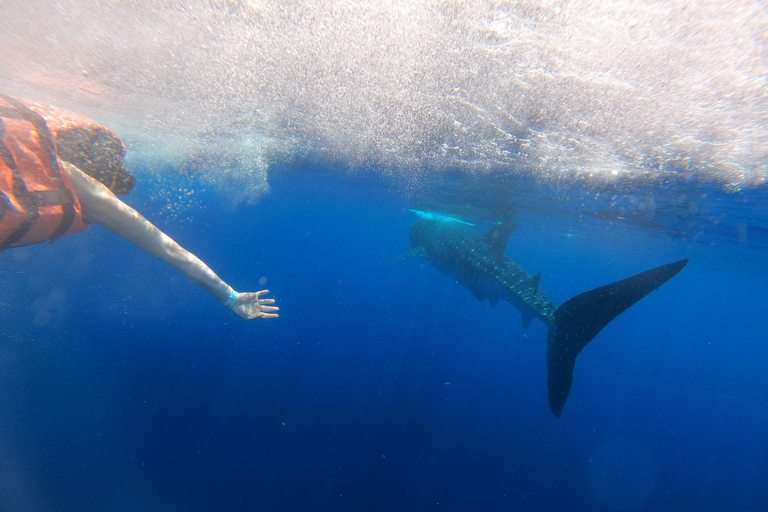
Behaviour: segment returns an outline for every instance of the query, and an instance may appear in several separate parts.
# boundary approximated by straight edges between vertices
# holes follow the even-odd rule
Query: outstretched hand
[[[261,318],[269,319],[279,317],[276,313],[280,308],[268,305],[276,303],[274,299],[260,299],[262,295],[269,293],[269,289],[256,292],[250,292],[240,293],[237,301],[231,308],[237,315],[246,320]]]

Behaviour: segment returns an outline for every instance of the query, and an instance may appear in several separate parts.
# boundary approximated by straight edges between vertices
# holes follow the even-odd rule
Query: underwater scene
[[[768,504],[768,8],[760,1],[442,1],[30,0],[5,6],[0,21],[0,318],[0,511],[202,512],[207,511],[765,511]]]

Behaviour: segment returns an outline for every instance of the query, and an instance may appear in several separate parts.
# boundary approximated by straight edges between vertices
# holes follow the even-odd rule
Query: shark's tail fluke
[[[689,261],[685,259],[674,263],[667,264],[605,286],[600,287],[572,298],[556,309],[554,325],[550,329],[547,350],[549,402],[552,412],[559,417],[567,399],[571,386],[576,358],[583,348],[608,324],[621,313],[680,272]]]

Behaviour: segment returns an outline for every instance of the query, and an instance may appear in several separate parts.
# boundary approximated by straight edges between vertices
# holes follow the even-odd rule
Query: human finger
[[[260,312],[258,312],[253,314],[248,318],[251,319],[262,318],[269,319],[278,318],[279,315],[275,314],[266,313]]]

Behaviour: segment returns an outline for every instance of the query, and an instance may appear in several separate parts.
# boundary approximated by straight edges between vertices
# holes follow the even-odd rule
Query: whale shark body
[[[509,238],[515,229],[515,224],[511,222],[500,223],[484,234],[478,233],[465,224],[436,219],[423,219],[416,222],[409,231],[413,249],[399,257],[421,256],[440,271],[468,288],[480,302],[487,300],[494,307],[501,299],[509,303],[520,311],[524,326],[528,327],[534,318],[542,320],[549,328],[547,347],[548,389],[550,409],[559,418],[571,388],[576,358],[583,348],[609,323],[621,313],[680,272],[689,263],[687,259],[664,265],[602,287],[577,295],[558,307],[540,286],[541,273],[532,275],[504,253]]]

